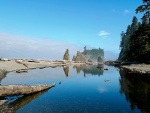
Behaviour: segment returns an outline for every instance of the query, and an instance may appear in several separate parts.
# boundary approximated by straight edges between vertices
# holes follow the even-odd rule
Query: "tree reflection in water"
[[[93,66],[87,65],[77,65],[72,68],[76,68],[76,72],[79,73],[82,71],[83,71],[84,75],[85,78],[86,76],[86,74],[96,75],[101,76],[99,75],[103,75],[103,70],[98,69],[97,66],[97,65],[91,65]],[[103,67],[103,65],[99,65],[101,67]]]
[[[126,98],[127,101],[130,102],[130,106],[133,111],[136,108],[141,110],[141,112],[150,112],[150,84],[149,79],[150,81],[150,75],[136,74],[130,73],[125,70],[120,70],[120,92],[121,94],[125,94]]]

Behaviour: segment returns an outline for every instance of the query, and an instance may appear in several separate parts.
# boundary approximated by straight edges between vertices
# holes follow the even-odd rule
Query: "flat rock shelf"
[[[14,95],[29,94],[41,91],[47,89],[48,89],[55,86],[55,84],[49,84],[51,85],[43,84],[39,84],[35,85],[6,85],[0,86],[0,95],[1,97],[6,96]]]

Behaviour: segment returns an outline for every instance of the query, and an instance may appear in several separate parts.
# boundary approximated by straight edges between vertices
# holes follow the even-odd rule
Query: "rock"
[[[69,50],[67,49],[64,55],[63,60],[69,60]]]
[[[72,61],[75,61],[76,57],[77,56],[73,56]]]
[[[0,61],[10,61],[10,59],[6,58],[0,58]]]
[[[29,71],[25,69],[20,69],[22,70],[17,70],[14,72],[19,73],[27,73]]]
[[[0,86],[0,96],[3,96],[1,97],[6,96],[17,95],[24,94],[27,95],[25,94],[29,94],[41,91],[47,89],[48,89],[55,86],[55,84],[47,85],[48,84],[43,84],[41,85],[6,85]]]
[[[89,58],[91,60],[93,61],[91,62],[96,62],[103,63],[104,61],[103,62],[104,56],[104,50],[100,48],[99,49],[95,49],[87,50],[86,46],[85,45],[84,50],[82,53],[84,56],[84,58],[87,62]]]
[[[78,61],[85,62],[85,60],[83,54],[81,54],[78,50],[77,52],[77,56],[75,56],[73,57],[73,61]]]
[[[5,99],[6,100],[0,100],[0,106],[9,101]]]
[[[40,61],[34,59],[30,59],[30,60],[27,61],[30,62],[40,63]]]
[[[107,61],[106,60],[105,65],[117,67],[120,67],[121,63],[122,62],[116,61]]]
[[[102,63],[104,62],[104,56],[99,56],[97,62]]]

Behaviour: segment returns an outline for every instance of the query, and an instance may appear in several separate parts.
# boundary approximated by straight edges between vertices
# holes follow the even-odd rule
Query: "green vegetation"
[[[138,22],[137,18],[135,17],[134,16],[131,25],[128,25],[126,32],[122,32],[121,35],[121,40],[120,45],[121,51],[118,60],[123,61],[134,61],[146,63],[150,63],[150,0],[143,0],[143,5],[139,6],[136,10],[136,13],[140,12],[144,12],[144,14],[142,18],[142,23]]]
[[[104,50],[100,48],[98,49],[86,50],[86,47],[85,47],[83,52],[82,53],[85,57],[87,55],[88,56],[89,54],[90,58],[86,59],[88,60],[97,61],[99,56],[104,56]]]
[[[64,55],[63,60],[69,60],[69,50],[67,49]]]

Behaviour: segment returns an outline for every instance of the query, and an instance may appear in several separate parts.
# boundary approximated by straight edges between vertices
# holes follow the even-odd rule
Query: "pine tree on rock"
[[[64,55],[63,60],[69,60],[69,50],[67,48],[66,51]]]

